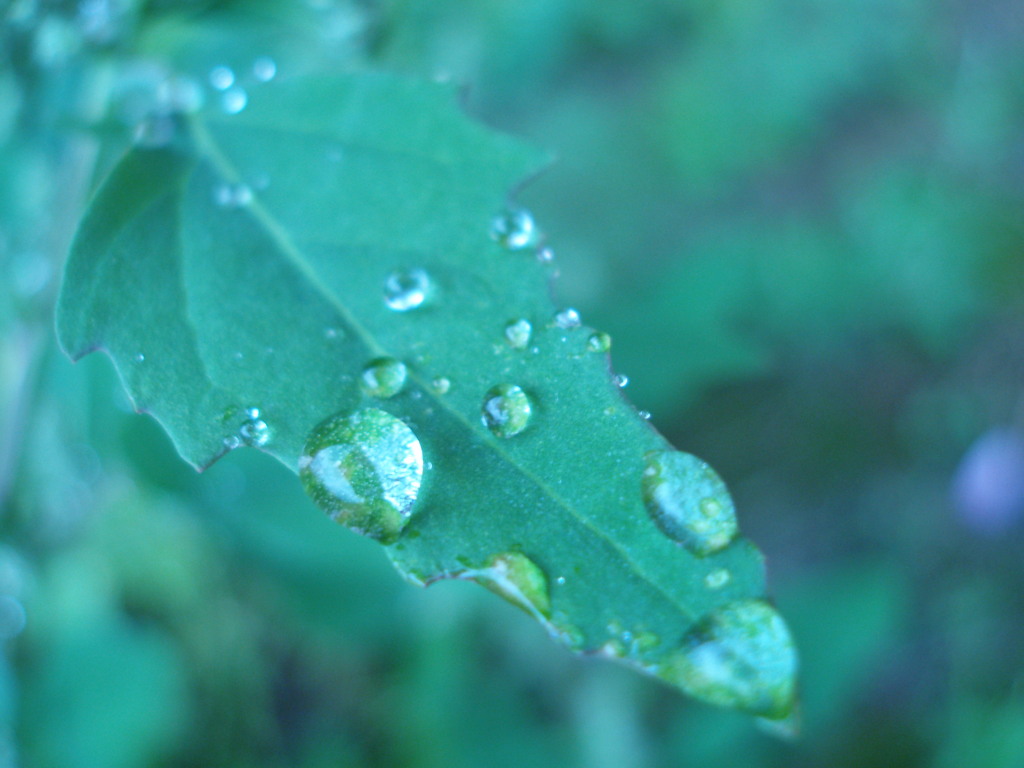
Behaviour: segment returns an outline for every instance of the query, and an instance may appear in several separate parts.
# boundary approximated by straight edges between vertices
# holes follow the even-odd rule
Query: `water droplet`
[[[219,206],[227,208],[238,208],[247,206],[253,201],[253,193],[250,187],[244,184],[234,184],[223,182],[214,187],[214,201]]]
[[[532,416],[532,407],[530,399],[520,387],[512,384],[500,384],[490,389],[485,396],[482,409],[482,421],[497,437],[509,438],[522,432],[527,426]]]
[[[451,381],[446,377],[435,377],[431,383],[431,387],[436,394],[443,395],[449,391],[451,386]]]
[[[248,94],[243,88],[235,86],[230,88],[223,93],[221,97],[221,108],[227,114],[237,114],[243,111],[247,105],[248,101]]]
[[[252,67],[255,78],[261,82],[268,82],[276,76],[277,72],[277,65],[273,58],[266,56],[262,56],[255,59]]]
[[[312,431],[299,462],[300,478],[306,491],[317,505],[335,520],[361,534],[377,539],[386,544],[395,542],[409,521],[421,486],[424,465],[421,445],[414,433],[404,422],[379,409],[367,408],[351,414],[337,415],[323,422]]]
[[[133,356],[133,362],[140,363],[145,361],[145,355],[142,353],[138,353]]]
[[[466,575],[520,608],[531,614],[539,614],[546,617],[550,615],[550,599],[546,576],[540,567],[528,557],[518,552],[510,552],[493,556],[484,568],[469,571]]]
[[[538,262],[545,264],[551,264],[554,260],[554,252],[550,247],[544,246],[537,250],[536,255]]]
[[[705,585],[708,589],[717,590],[723,587],[731,581],[731,574],[728,569],[720,568],[707,573],[704,580]]]
[[[521,208],[509,208],[492,218],[490,230],[491,237],[507,250],[522,250],[535,244],[538,235],[533,217],[528,210]]]
[[[627,376],[623,374],[617,374],[613,376],[612,380],[615,386],[619,388],[623,388],[627,386],[629,382],[629,380]]]
[[[666,535],[679,542],[696,555],[702,556],[716,552],[727,546],[738,533],[733,503],[724,482],[706,463],[691,454],[675,451],[652,451],[645,455],[646,464],[641,483],[644,503],[653,520]]]
[[[609,351],[611,347],[611,339],[610,335],[604,332],[595,332],[588,338],[587,345],[588,351],[599,353],[605,353]]]
[[[579,327],[581,323],[581,319],[578,311],[573,308],[566,308],[557,313],[554,318],[555,325],[560,328],[567,330]]]
[[[431,288],[431,282],[429,276],[425,270],[418,268],[408,270],[396,271],[387,276],[384,286],[384,299],[387,306],[394,311],[404,312],[421,307],[426,301]]]
[[[344,333],[337,328],[333,327],[328,327],[324,329],[324,335],[325,339],[333,340],[339,338],[344,338]]]
[[[566,579],[564,576],[560,576],[555,579],[556,584],[560,586],[564,585],[566,583]]]
[[[639,410],[638,415],[643,419],[649,421],[652,417],[651,411],[643,410]]]
[[[513,321],[511,321],[505,326],[504,335],[507,342],[510,346],[516,349],[524,349],[529,343],[532,332],[532,324],[524,318]]]
[[[370,361],[364,368],[360,377],[360,386],[367,395],[379,398],[389,398],[399,393],[405,384],[407,376],[407,369],[404,363],[391,357],[381,357]]]
[[[260,418],[260,410],[257,408],[248,408],[246,411],[247,420],[243,423],[239,429],[238,436],[244,444],[254,447],[261,447],[267,444],[270,438],[270,432],[269,427],[265,421]]]
[[[232,435],[224,438],[223,443],[224,447],[229,451],[236,449],[242,445],[242,441],[240,437],[236,435]]]
[[[658,670],[658,674],[695,697],[713,704],[737,708],[772,719],[786,718],[793,709],[797,657],[790,632],[774,608],[764,601],[749,599],[726,604],[704,617],[683,638],[680,649]]]
[[[233,70],[225,66],[217,66],[210,70],[208,77],[211,86],[217,90],[222,91],[226,91],[234,85],[235,81],[235,76]]]

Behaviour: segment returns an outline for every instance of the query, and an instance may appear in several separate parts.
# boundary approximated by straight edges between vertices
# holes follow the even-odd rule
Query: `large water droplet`
[[[426,301],[431,288],[431,282],[429,276],[425,270],[418,268],[398,271],[390,273],[385,280],[384,289],[384,299],[387,306],[394,311],[405,312],[422,306]]]
[[[538,235],[533,217],[528,210],[521,208],[510,208],[492,218],[490,232],[492,238],[504,247],[510,250],[522,250],[535,244]]]
[[[797,656],[789,630],[774,608],[762,600],[747,599],[726,604],[704,617],[683,638],[680,649],[658,670],[659,675],[680,687],[690,695],[713,704],[737,708],[772,719],[784,718],[793,710]]]
[[[510,552],[497,555],[491,558],[485,567],[468,572],[469,577],[531,614],[540,614],[545,617],[550,615],[550,599],[547,579],[541,568],[527,556],[517,552]]]
[[[243,423],[239,429],[238,436],[244,444],[255,447],[261,447],[267,444],[270,438],[270,430],[268,425],[261,417],[260,409],[253,407],[246,409],[247,420]]]
[[[666,535],[679,542],[696,555],[703,556],[719,551],[728,545],[738,533],[733,503],[724,482],[706,463],[691,454],[675,451],[652,451],[645,455],[646,463],[641,483],[644,503],[653,520]]]
[[[519,386],[511,384],[500,384],[488,390],[485,396],[482,409],[482,421],[496,436],[507,438],[517,435],[525,429],[529,423],[532,415],[532,407],[530,399]]]
[[[524,318],[507,323],[505,327],[504,335],[507,342],[510,346],[516,349],[524,349],[529,343],[532,332],[532,326],[530,322]]]
[[[382,398],[389,398],[399,393],[405,384],[407,376],[407,369],[404,363],[391,357],[381,357],[370,361],[364,368],[359,379],[360,386],[365,393],[373,397]]]
[[[367,408],[351,414],[338,415],[323,422],[312,431],[299,462],[299,474],[306,491],[317,505],[337,521],[364,535],[377,539],[386,544],[396,541],[409,520],[421,486],[424,464],[420,442],[408,426],[397,418],[379,409]]]

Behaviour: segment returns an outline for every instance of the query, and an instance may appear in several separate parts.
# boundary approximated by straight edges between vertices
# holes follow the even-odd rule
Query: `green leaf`
[[[607,344],[547,298],[553,269],[528,233],[529,214],[514,211],[492,226],[510,187],[546,164],[544,155],[467,120],[449,86],[363,74],[276,81],[253,90],[241,114],[207,113],[178,120],[176,137],[164,147],[133,149],[103,185],[81,226],[69,260],[58,312],[58,330],[64,348],[75,358],[99,348],[109,353],[137,407],[160,420],[185,458],[201,469],[241,442],[256,445],[300,473],[312,497],[336,519],[382,541],[398,571],[417,585],[451,577],[476,580],[533,615],[555,637],[577,651],[614,657],[707,700],[777,719],[791,714],[796,658],[788,632],[764,595],[762,556],[732,525],[732,503],[716,475],[701,462],[677,453],[624,399],[609,370]]]

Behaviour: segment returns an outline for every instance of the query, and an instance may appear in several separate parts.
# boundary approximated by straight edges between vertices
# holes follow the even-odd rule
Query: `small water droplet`
[[[404,363],[391,357],[381,357],[370,361],[364,368],[359,379],[360,386],[364,393],[370,396],[380,398],[389,398],[399,393],[405,385],[407,374],[407,369]]]
[[[226,182],[222,182],[215,186],[213,195],[215,203],[219,206],[227,208],[238,208],[247,206],[253,201],[253,193],[250,187],[244,184],[233,184]]]
[[[532,405],[530,399],[519,386],[511,384],[500,384],[488,390],[485,396],[482,409],[482,421],[496,437],[509,438],[522,432],[529,424],[532,414]]]
[[[566,308],[557,313],[554,318],[555,325],[560,328],[566,330],[579,327],[581,323],[581,318],[577,310],[573,308]]]
[[[239,429],[238,436],[244,444],[254,447],[261,447],[267,444],[270,438],[270,430],[268,425],[264,420],[260,418],[260,409],[251,406],[244,411],[248,419],[243,423]]]
[[[612,380],[615,386],[619,388],[623,388],[627,386],[629,382],[629,380],[627,376],[623,374],[617,374],[613,376]]]
[[[243,88],[235,86],[230,88],[223,93],[221,97],[221,109],[227,114],[237,114],[243,111],[247,105],[248,101],[248,97],[247,93]]]
[[[524,318],[512,321],[505,326],[504,335],[507,342],[510,346],[516,349],[524,349],[529,343],[532,332],[532,324]]]
[[[675,451],[652,451],[645,455],[646,464],[641,483],[644,503],[652,519],[665,534],[700,557],[724,549],[735,537],[738,532],[733,503],[724,482],[706,463],[691,454]]]
[[[260,56],[254,60],[252,68],[255,78],[261,82],[269,82],[277,75],[277,65],[273,58],[266,56]]]
[[[793,709],[797,658],[790,632],[774,608],[762,600],[747,599],[726,604],[701,619],[683,638],[680,649],[658,670],[658,674],[695,697],[710,703],[739,709],[773,719],[786,718]]]
[[[427,300],[431,287],[431,281],[426,271],[420,268],[397,271],[390,273],[385,280],[384,289],[384,301],[389,308],[395,311],[404,312],[421,307]]]
[[[242,445],[242,441],[240,437],[236,435],[232,435],[224,438],[223,443],[224,447],[229,451],[236,449]]]
[[[134,362],[141,363],[145,361],[145,355],[142,353],[138,353],[133,356]]]
[[[610,335],[604,332],[595,332],[588,337],[587,346],[588,351],[598,353],[605,353],[609,351],[611,347],[611,339]]]
[[[652,414],[646,410],[641,410],[637,412],[641,418],[648,421],[652,418]]]
[[[560,576],[555,579],[556,584],[560,586],[564,585],[566,583],[566,579],[564,576]]]
[[[530,614],[550,615],[550,599],[546,576],[540,567],[528,557],[518,552],[510,552],[497,555],[491,558],[484,568],[472,570],[466,575]]]
[[[509,208],[492,218],[490,229],[491,238],[507,249],[516,251],[527,248],[535,244],[538,235],[532,214],[524,208]]]
[[[342,337],[343,339],[343,333],[337,328],[332,327],[328,327],[324,329],[324,335],[325,339],[333,340]]]
[[[446,377],[435,377],[431,383],[431,387],[436,394],[443,395],[449,391],[451,386],[451,381]]]
[[[554,260],[554,252],[550,247],[544,246],[538,249],[536,253],[537,261],[543,264],[551,264]]]
[[[424,464],[421,445],[414,433],[404,422],[379,409],[367,408],[354,413],[337,415],[321,423],[310,434],[299,462],[300,478],[306,491],[317,505],[335,520],[359,533],[379,540],[386,544],[396,541],[411,517],[421,486]]]
[[[722,588],[731,581],[731,574],[728,569],[720,568],[707,573],[704,580],[705,585],[708,589],[717,590]]]
[[[235,81],[235,76],[233,70],[225,66],[217,66],[210,70],[208,77],[211,86],[217,90],[222,91],[226,91],[234,85]]]

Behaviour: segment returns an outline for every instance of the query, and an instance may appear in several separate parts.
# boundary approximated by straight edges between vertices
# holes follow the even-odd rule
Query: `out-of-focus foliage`
[[[0,9],[0,490],[0,765],[51,766],[666,766],[711,763],[751,766],[1019,766],[1024,760],[1021,738],[1024,466],[1024,14],[1009,0],[913,2],[495,0],[80,2],[13,0]],[[421,593],[401,583],[373,545],[326,522],[286,473],[264,457],[237,452],[198,477],[183,465],[155,425],[129,411],[105,360],[71,366],[56,352],[51,326],[54,280],[92,184],[124,148],[159,84],[173,71],[205,82],[211,66],[230,65],[243,82],[260,55],[273,56],[279,70],[382,68],[464,81],[469,109],[488,122],[558,152],[562,161],[522,191],[558,254],[561,298],[612,335],[615,366],[630,376],[629,394],[676,443],[708,459],[730,483],[744,530],[767,551],[779,607],[791,622],[803,654],[804,736],[782,744],[753,730],[746,719],[696,704],[627,671],[568,657],[525,617],[469,584],[441,584]]]

